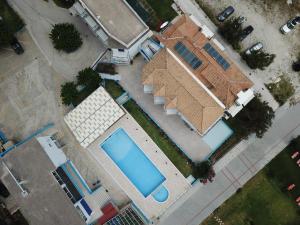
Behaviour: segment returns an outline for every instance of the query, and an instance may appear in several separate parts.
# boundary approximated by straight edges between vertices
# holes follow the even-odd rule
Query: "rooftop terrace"
[[[115,39],[126,47],[128,47],[146,31],[149,29],[146,25],[131,8],[124,0],[80,0],[81,3],[86,6],[91,14],[95,17],[105,30],[111,37]]]

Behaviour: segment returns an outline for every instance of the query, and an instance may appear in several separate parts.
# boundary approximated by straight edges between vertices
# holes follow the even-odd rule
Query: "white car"
[[[288,33],[294,29],[295,29],[296,25],[299,24],[300,24],[300,17],[298,16],[293,19],[291,19],[285,24],[280,28],[280,31],[284,34]]]
[[[260,42],[259,42],[255,44],[246,50],[245,53],[246,55],[250,55],[251,53],[260,51],[263,47],[263,44]]]

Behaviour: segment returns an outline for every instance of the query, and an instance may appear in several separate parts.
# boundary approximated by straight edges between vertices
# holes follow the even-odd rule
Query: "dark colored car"
[[[242,41],[251,33],[253,33],[251,32],[255,29],[250,25],[248,26],[244,29],[242,31],[240,35],[239,40]]]
[[[22,46],[17,39],[18,38],[14,38],[12,42],[11,43],[11,47],[16,53],[17,54],[19,55],[23,53],[24,51],[23,47]]]
[[[223,22],[232,14],[234,13],[234,8],[231,6],[229,6],[219,14],[218,15],[217,17],[218,21]]]

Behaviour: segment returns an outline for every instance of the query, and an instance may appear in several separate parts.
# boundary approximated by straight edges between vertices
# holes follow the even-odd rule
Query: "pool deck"
[[[104,135],[101,136],[87,148],[96,160],[111,176],[114,180],[124,191],[135,204],[145,215],[149,219],[154,220],[161,215],[179,198],[191,188],[191,186],[187,180],[171,162],[133,118],[128,113],[107,130]],[[151,194],[145,198],[140,192],[123,173],[108,155],[101,149],[100,144],[112,134],[112,133],[119,128],[123,128],[126,132],[160,171],[166,179],[162,184],[169,190],[169,197],[165,202],[161,203],[156,201]]]

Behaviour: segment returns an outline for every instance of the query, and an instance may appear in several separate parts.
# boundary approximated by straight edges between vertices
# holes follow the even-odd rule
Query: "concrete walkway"
[[[214,182],[203,186],[201,183],[197,183],[192,190],[175,204],[161,219],[159,225],[198,225],[203,221],[218,207],[235,193],[237,189],[241,187],[258,172],[272,159],[287,146],[291,139],[300,135],[300,122],[299,118],[300,112],[300,106],[299,104],[291,108],[285,105],[278,110],[272,126],[262,139],[258,139],[253,137],[246,141],[242,142],[233,149],[219,161],[215,164],[216,176]]]
[[[118,70],[122,77],[120,83],[125,90],[129,93],[130,97],[134,99],[144,111],[148,114],[181,149],[188,157],[194,161],[200,161],[206,158],[211,152],[209,147],[196,132],[192,131],[177,115],[166,115],[162,105],[155,105],[153,95],[149,94],[145,94],[143,91],[143,86],[141,83],[141,74],[142,68],[146,62],[145,62],[141,56],[138,56],[134,61],[133,65],[127,66],[120,66]]]
[[[201,23],[206,25],[215,35],[214,37],[219,41],[220,41],[225,48],[225,51],[244,73],[254,84],[254,88],[256,92],[261,94],[263,100],[267,101],[274,110],[278,108],[278,104],[270,93],[264,85],[264,81],[257,76],[260,72],[259,70],[255,71],[250,69],[245,63],[241,61],[240,55],[234,50],[233,50],[231,46],[225,42],[221,36],[217,32],[217,28],[215,24],[209,19],[203,11],[194,1],[190,0],[174,0],[184,13],[194,15]]]

